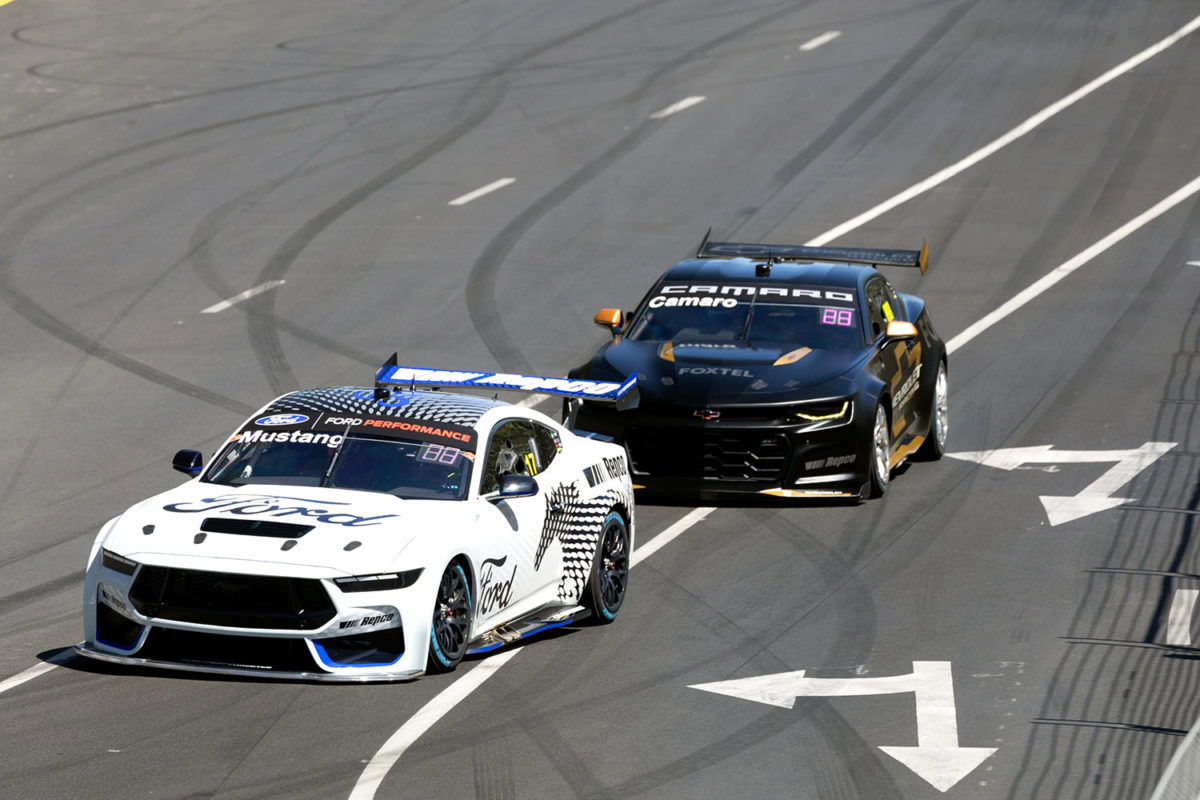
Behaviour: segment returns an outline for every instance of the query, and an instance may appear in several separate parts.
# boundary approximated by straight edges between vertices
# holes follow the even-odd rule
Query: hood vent
[[[288,523],[265,520],[218,518],[205,518],[201,524],[200,529],[206,532],[294,539],[301,537],[312,530],[314,526]]]

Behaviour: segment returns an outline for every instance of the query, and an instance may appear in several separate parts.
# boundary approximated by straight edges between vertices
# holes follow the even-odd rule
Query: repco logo
[[[344,629],[365,628],[390,622],[395,618],[395,613],[385,613],[387,614],[371,615],[356,619],[350,620],[344,620],[339,623],[339,629],[346,630]]]
[[[510,570],[503,569],[508,560],[506,556],[499,559],[488,559],[483,562],[480,580],[479,615],[486,615],[507,607],[512,597],[516,566],[515,561]]]

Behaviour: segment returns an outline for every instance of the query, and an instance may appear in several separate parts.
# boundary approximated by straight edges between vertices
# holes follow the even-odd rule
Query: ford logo
[[[306,422],[311,418],[302,414],[277,414],[262,417],[255,420],[255,425],[266,426],[273,426],[294,425]]]

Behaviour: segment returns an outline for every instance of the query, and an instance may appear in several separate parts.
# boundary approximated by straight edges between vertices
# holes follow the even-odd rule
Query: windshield
[[[795,303],[737,302],[725,300],[706,307],[686,305],[646,307],[631,327],[629,338],[640,341],[685,341],[690,339],[740,341],[751,343],[781,343],[801,345],[816,349],[857,349],[864,346],[857,319],[857,311],[852,307],[809,305]]]
[[[232,442],[214,462],[205,478],[207,482],[233,486],[260,484],[319,486],[383,493],[411,499],[463,499],[467,491],[473,454],[448,445],[402,440],[346,436],[336,447],[321,443],[304,443],[288,441],[256,441]]]

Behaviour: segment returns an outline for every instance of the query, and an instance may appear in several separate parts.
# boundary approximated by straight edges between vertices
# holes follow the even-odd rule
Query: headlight
[[[839,426],[847,423],[853,418],[853,402],[849,399],[843,400],[823,401],[802,404],[793,408],[791,415],[796,422],[807,425],[803,430],[811,430]]]
[[[132,560],[122,557],[107,549],[102,549],[102,565],[107,568],[114,570],[123,574],[132,576],[136,570],[138,563]]]
[[[342,592],[349,592],[383,591],[406,588],[414,584],[423,571],[423,567],[402,572],[385,573],[335,578],[334,582]]]

